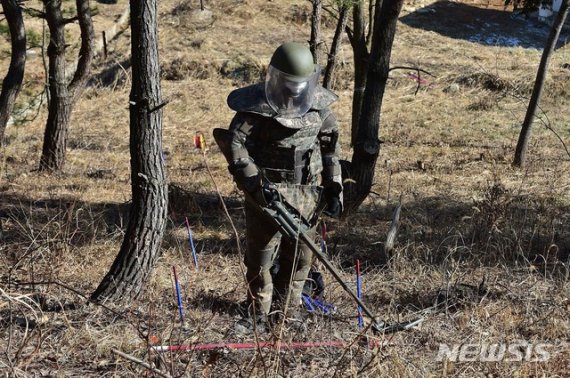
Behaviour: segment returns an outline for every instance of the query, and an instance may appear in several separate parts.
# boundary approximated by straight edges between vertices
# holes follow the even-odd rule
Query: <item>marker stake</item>
[[[179,311],[180,320],[182,325],[184,323],[184,319],[183,306],[180,287],[178,277],[175,266],[172,267],[175,283],[176,293]]]
[[[192,235],[192,232],[190,227],[189,222],[187,217],[185,217],[185,221],[188,234],[189,245],[192,253],[193,259],[197,273],[199,269],[196,251]]]
[[[362,289],[360,269],[360,262],[358,258],[356,261],[356,283],[357,293],[356,293],[358,298],[361,299],[361,289]],[[360,305],[357,306],[358,318],[358,328],[361,329],[364,327],[364,323],[362,315],[362,309]]]

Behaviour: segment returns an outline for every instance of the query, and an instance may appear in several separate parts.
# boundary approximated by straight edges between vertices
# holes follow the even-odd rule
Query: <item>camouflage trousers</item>
[[[274,295],[279,301],[289,298],[292,305],[300,304],[303,286],[308,275],[312,262],[313,253],[309,247],[300,240],[291,240],[282,236],[272,223],[262,216],[259,210],[252,205],[246,202],[245,208],[246,216],[246,233],[247,249],[244,260],[247,270],[246,276],[248,283],[248,302],[255,305],[257,309],[266,314],[270,312]],[[319,202],[320,187],[280,184],[279,190],[284,197],[309,220],[315,213]],[[310,239],[314,240],[316,236],[316,226],[306,232]],[[278,266],[278,272],[274,275],[270,274],[274,264]]]

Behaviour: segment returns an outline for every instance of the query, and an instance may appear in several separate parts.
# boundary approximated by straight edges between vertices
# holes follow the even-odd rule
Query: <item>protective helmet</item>
[[[279,117],[288,118],[295,118],[304,115],[311,107],[315,90],[317,86],[320,72],[319,66],[314,64],[312,55],[309,49],[300,43],[287,42],[278,47],[272,56],[267,73],[265,85],[265,91],[267,102]]]

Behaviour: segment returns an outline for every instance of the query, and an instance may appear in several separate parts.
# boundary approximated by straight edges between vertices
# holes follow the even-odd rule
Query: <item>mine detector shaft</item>
[[[375,333],[391,333],[406,330],[419,324],[424,320],[421,318],[402,323],[395,323],[389,324],[376,319],[374,314],[345,282],[326,256],[311,238],[307,235],[305,231],[311,228],[311,222],[303,217],[299,211],[286,201],[276,188],[269,183],[266,183],[266,189],[275,192],[274,199],[265,206],[260,206],[250,194],[244,191],[246,201],[253,205],[265,216],[267,220],[274,224],[283,236],[292,240],[300,240],[307,245],[341,286],[354,300],[362,309],[372,322],[371,327]],[[223,154],[228,158],[229,154],[232,135],[230,131],[225,129],[216,128],[213,132],[214,137]]]

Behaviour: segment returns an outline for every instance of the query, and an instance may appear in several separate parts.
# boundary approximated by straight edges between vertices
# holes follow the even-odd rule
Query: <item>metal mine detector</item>
[[[362,309],[372,322],[371,327],[374,333],[382,334],[392,333],[409,329],[422,323],[424,318],[418,318],[410,321],[390,324],[377,319],[374,314],[362,301],[340,276],[338,272],[331,263],[328,258],[315,243],[305,232],[311,228],[309,221],[302,216],[299,211],[290,204],[284,199],[276,188],[267,187],[267,190],[274,191],[276,200],[271,201],[265,206],[260,206],[252,197],[249,193],[244,192],[247,201],[252,204],[273,223],[283,236],[295,240],[299,239],[307,245],[341,286]],[[215,139],[226,159],[231,160],[230,153],[231,131],[224,129],[217,128],[212,132]]]

